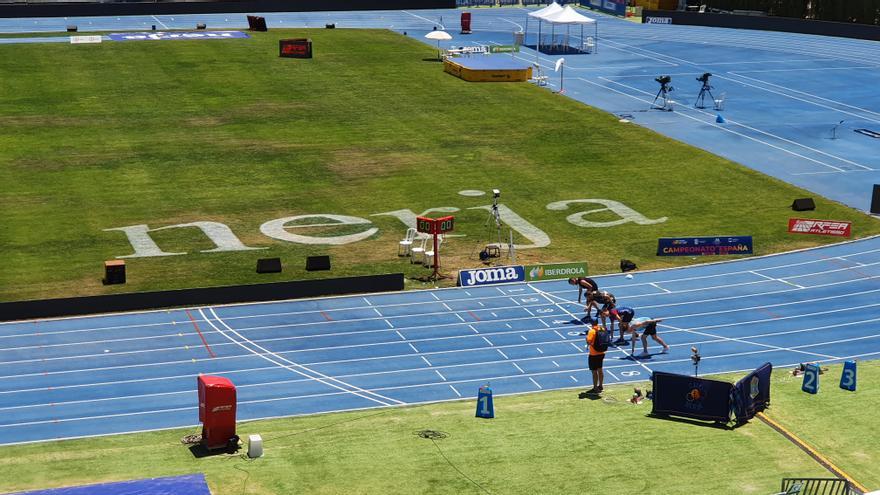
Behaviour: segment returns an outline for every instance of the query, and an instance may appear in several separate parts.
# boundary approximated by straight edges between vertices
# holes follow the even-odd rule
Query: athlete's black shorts
[[[657,323],[653,322],[644,327],[643,334],[647,336],[651,336],[656,335],[657,331],[657,327],[656,329]]]
[[[601,369],[603,366],[603,362],[605,355],[603,352],[603,354],[593,355],[589,355],[588,362],[589,368],[591,371]]]

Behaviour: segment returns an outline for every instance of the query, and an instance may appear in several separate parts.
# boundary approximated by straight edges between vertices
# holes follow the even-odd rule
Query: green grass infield
[[[838,238],[787,234],[787,219],[794,216],[852,221],[855,237],[880,233],[880,222],[840,204],[817,197],[817,210],[800,216],[788,208],[794,198],[815,195],[631,124],[620,123],[616,117],[527,83],[491,84],[467,83],[443,72],[430,46],[393,32],[377,30],[273,30],[242,40],[0,45],[0,212],[0,301],[397,272],[414,278],[431,272],[396,255],[406,227],[396,216],[379,214],[409,209],[417,215],[433,208],[457,208],[455,236],[440,250],[444,273],[480,265],[477,253],[498,236],[486,222],[491,198],[459,195],[460,190],[502,190],[501,203],[547,236],[548,246],[518,251],[518,262],[588,261],[593,274],[617,271],[620,258],[632,259],[643,269],[693,264],[707,259],[656,257],[656,238],[689,235],[753,235],[757,255],[835,242]],[[148,229],[211,221],[226,226],[242,244],[262,250],[207,252],[217,247],[197,228],[176,228],[149,233],[160,250],[183,255],[127,259],[128,284],[102,287],[102,262],[135,251],[120,228],[146,224]],[[619,202],[652,220],[667,217],[662,223],[588,227],[574,225],[566,217],[603,208],[600,204],[571,204],[565,209],[547,209],[554,202],[597,198]],[[259,228],[274,219],[328,213],[362,219],[360,224],[313,226],[339,221],[308,217],[286,232],[310,238],[358,234],[377,228],[367,239],[341,245],[316,245],[267,237]],[[308,37],[314,41],[313,60],[279,58],[279,38]],[[334,268],[329,272],[305,272],[306,255],[330,254]],[[282,274],[256,275],[256,259],[280,256],[285,266]],[[594,223],[612,222],[620,216],[602,210],[581,217]],[[517,244],[533,243],[517,233]]]
[[[579,389],[495,398],[495,419],[475,419],[476,397],[456,402],[239,423],[238,435],[261,434],[264,444],[264,457],[251,461],[239,454],[197,458],[180,441],[183,436],[198,432],[197,428],[3,447],[0,471],[11,474],[0,479],[1,492],[204,472],[214,495],[323,494],[560,494],[564,493],[717,494],[766,494],[778,491],[782,477],[832,477],[813,459],[757,418],[734,430],[649,417],[650,400],[636,406],[628,402],[633,386],[610,386],[601,400],[579,399]],[[880,394],[874,385],[880,380],[880,362],[859,362],[858,391],[850,392],[837,388],[841,366],[833,365],[823,377],[818,396],[800,392],[801,381],[786,370],[774,371],[768,415],[869,489],[880,489],[873,413],[880,405]],[[434,441],[416,435],[426,429],[448,435]],[[720,377],[732,382],[742,374]]]

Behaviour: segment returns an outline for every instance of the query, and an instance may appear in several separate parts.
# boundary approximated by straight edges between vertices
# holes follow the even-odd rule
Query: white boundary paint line
[[[390,405],[387,401],[402,404],[402,401],[398,401],[352,385],[332,377],[322,374],[277,355],[240,335],[217,316],[212,307],[207,310],[213,315],[217,323],[227,328],[227,330],[249,344],[263,352],[256,353],[242,342],[234,339],[221,330],[209,320],[202,310],[199,310],[206,322],[220,334],[256,356],[266,360],[300,375],[308,377],[320,383],[384,405]],[[290,364],[285,364],[278,361],[283,361]],[[275,357],[277,361],[271,358]]]
[[[433,368],[433,366],[430,362],[424,355],[420,355],[421,358],[428,366]]]
[[[439,370],[435,369],[434,370],[435,372],[444,382],[448,380],[441,374]]]
[[[458,397],[462,397],[462,395],[460,393],[454,386],[450,385],[449,386]]]
[[[765,278],[769,280],[776,281],[790,285],[795,287],[799,289],[805,289],[805,287],[788,281],[784,279],[770,277],[766,275],[759,273],[755,271],[749,271],[758,276]]]
[[[440,26],[439,27],[440,30],[446,30],[445,26],[441,23],[433,21],[429,19],[412,13],[405,10],[400,11],[404,13],[425,21],[432,25]]]
[[[542,387],[530,376],[527,378],[539,389],[543,390],[543,387]]]
[[[745,338],[741,338],[727,337],[710,333],[690,329],[686,329],[664,324],[660,324],[659,326],[667,327],[684,332],[711,337],[717,339],[724,341],[732,341],[756,346],[769,348],[781,351],[807,354],[811,356],[817,356],[829,359],[841,359],[835,356],[798,350],[794,348],[778,346],[745,340]]]
[[[652,282],[648,284],[666,293],[671,293],[673,292],[660,286],[653,282]]]
[[[402,339],[400,340],[408,340],[402,335],[399,330],[396,330],[397,335]]]
[[[847,104],[842,102],[826,98],[816,95],[776,84],[763,80],[743,75],[741,71],[732,71],[728,73],[766,85],[784,89],[788,91],[805,95],[813,99],[826,101],[832,104],[847,107],[861,112],[868,113],[880,116],[880,112],[873,111],[869,109]],[[865,69],[876,70],[878,67],[864,67],[850,67],[845,69]],[[750,71],[753,72],[772,72],[770,71]],[[840,68],[834,68],[839,70]]]
[[[727,118],[726,123],[741,127],[748,130],[812,152],[845,163],[867,170],[875,170],[870,167],[849,160],[783,137]],[[743,133],[734,131],[728,127],[717,125],[713,119],[703,120],[679,110],[676,114],[751,140],[767,145],[793,155],[836,170],[842,172],[847,170],[832,165],[774,145]],[[619,85],[641,94],[650,95],[650,93],[629,85],[600,76],[598,79],[614,84]],[[688,107],[680,107],[690,112],[697,113],[708,117],[712,116],[709,112]],[[591,84],[614,91],[614,90],[579,77],[579,79]],[[647,100],[636,97],[626,93],[620,93],[650,104]]]
[[[171,29],[155,15],[150,16],[164,29],[169,30],[167,29]]]

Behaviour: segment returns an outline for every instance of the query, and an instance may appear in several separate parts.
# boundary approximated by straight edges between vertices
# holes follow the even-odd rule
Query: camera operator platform
[[[709,78],[713,75],[710,73],[705,73],[701,76],[696,78],[696,80],[702,83],[702,86],[694,106],[701,109],[706,108],[705,101],[706,94],[708,94],[714,104],[714,108],[718,111],[717,105],[718,107],[717,101],[714,97],[711,91],[712,87],[709,83]]]
[[[668,111],[672,111],[672,100],[669,99],[669,93],[675,89],[670,85],[671,81],[671,77],[667,75],[656,77],[655,79],[661,86],[652,103],[652,108]],[[662,98],[662,105],[657,105],[657,100]]]

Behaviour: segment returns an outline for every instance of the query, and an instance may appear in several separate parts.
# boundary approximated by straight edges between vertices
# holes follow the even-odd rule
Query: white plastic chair
[[[435,253],[432,245],[431,248],[423,253],[425,258],[424,265],[433,267]],[[439,252],[441,246],[443,241],[443,236],[438,234],[437,247],[437,251]]]
[[[406,232],[404,240],[399,241],[398,252],[398,256],[409,256],[416,234],[416,228],[408,228]]]
[[[413,246],[411,249],[411,263],[416,263],[420,264],[424,262],[426,245],[428,240],[427,236],[421,237],[421,242],[419,246]],[[417,261],[417,257],[421,257],[421,261]]]

